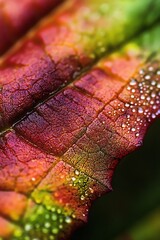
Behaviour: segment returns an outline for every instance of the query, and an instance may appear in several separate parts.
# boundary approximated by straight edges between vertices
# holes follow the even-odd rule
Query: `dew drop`
[[[74,214],[72,214],[72,218],[74,218],[75,220],[76,216],[75,214]]]
[[[63,227],[63,225],[61,224],[59,224],[59,229],[62,229]]]
[[[131,127],[131,131],[134,132],[137,130],[133,127],[132,129]]]
[[[143,110],[140,106],[138,109],[138,113],[142,114],[143,112]]]
[[[156,117],[156,115],[154,113],[151,115],[152,119],[155,119]]]
[[[61,214],[62,210],[58,208],[57,211],[58,214]]]
[[[128,83],[132,86],[134,86],[138,83],[137,82],[135,79],[131,79],[130,83]]]
[[[142,94],[140,98],[143,100],[145,99],[145,96],[143,95]]]
[[[140,69],[139,72],[140,75],[143,75],[144,74],[144,70],[142,69]]]
[[[51,226],[50,222],[46,222],[45,225],[46,228],[50,228]]]
[[[125,107],[129,108],[128,107],[131,105],[129,103],[125,103]]]
[[[30,231],[32,228],[31,224],[26,224],[25,227],[25,231]]]
[[[157,86],[158,89],[160,89],[160,83],[158,83]]]
[[[77,170],[75,170],[75,174],[78,175],[79,175],[79,171]]]
[[[58,228],[53,228],[52,231],[53,234],[57,234],[58,232]]]
[[[121,128],[125,128],[126,126],[127,125],[123,123],[121,126],[123,127]]]
[[[94,192],[93,188],[89,187],[90,192],[93,193],[94,193]]]
[[[85,198],[82,194],[80,198],[82,200],[84,200]]]
[[[67,216],[65,219],[65,222],[69,224],[70,222],[71,224],[72,220],[71,218]]]
[[[151,78],[151,76],[150,75],[146,75],[144,78],[147,80],[150,80]]]
[[[154,69],[151,65],[148,69],[151,73]]]
[[[156,93],[154,92],[152,92],[151,95],[152,98],[155,98],[156,97]]]
[[[43,233],[47,234],[49,232],[47,228],[43,228],[42,231]]]
[[[156,81],[152,80],[151,83],[152,86],[155,86],[156,85]]]
[[[53,213],[51,217],[53,221],[56,221],[57,219],[57,215]]]

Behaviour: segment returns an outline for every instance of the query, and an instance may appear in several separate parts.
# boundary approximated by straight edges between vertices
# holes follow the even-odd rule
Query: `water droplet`
[[[143,75],[144,74],[144,70],[142,69],[140,69],[139,72],[140,75]]]
[[[155,86],[156,85],[156,81],[152,80],[151,83],[152,86]]]
[[[151,95],[152,98],[155,98],[156,97],[156,93],[154,92],[152,92]]]
[[[158,83],[157,86],[158,89],[160,89],[160,83]]]
[[[42,231],[43,233],[47,234],[48,233],[48,229],[47,228],[43,228]]]
[[[134,79],[131,79],[130,83],[128,83],[132,86],[136,85],[137,83],[138,82]]]
[[[51,226],[50,222],[46,222],[45,225],[46,228],[50,228]]]
[[[131,105],[129,103],[125,103],[125,107],[129,108],[128,107]]]
[[[25,227],[25,231],[30,231],[32,229],[32,225],[30,224],[26,224]]]
[[[151,115],[152,119],[155,119],[156,117],[156,115],[154,113]]]
[[[84,195],[81,195],[80,199],[83,200],[85,199]]]
[[[51,217],[52,220],[55,221],[57,220],[57,215],[53,213]]]
[[[142,114],[143,112],[143,110],[140,106],[138,109],[138,113]]]
[[[62,223],[61,225],[60,223],[59,228],[62,229],[63,227]]]
[[[71,224],[72,220],[68,215],[65,219],[65,222],[69,224],[70,222]]]
[[[75,174],[78,175],[79,175],[79,171],[77,170],[75,170]]]
[[[53,228],[52,231],[53,234],[57,234],[59,230],[57,229],[59,228]]]
[[[58,215],[59,214],[63,211],[59,208],[57,210]]]
[[[140,98],[143,100],[145,99],[145,96],[143,95],[142,94]]]
[[[91,188],[89,187],[90,192],[93,193],[94,193],[94,192],[93,188]]]
[[[151,67],[148,67],[148,69],[151,73],[154,69],[153,66],[149,66]]]
[[[145,77],[143,77],[147,80],[150,80],[151,78],[151,76],[149,75],[145,75]]]

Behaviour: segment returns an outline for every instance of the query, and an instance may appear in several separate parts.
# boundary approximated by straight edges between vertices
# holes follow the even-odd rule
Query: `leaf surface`
[[[35,23],[42,17],[46,14],[53,8],[57,5],[63,1],[61,0],[25,0],[21,1],[17,0],[0,0],[0,54],[2,54],[21,36],[31,27],[33,27],[34,22]]]
[[[122,48],[113,52],[114,48],[132,37],[137,35],[142,28],[150,26],[158,19],[160,6],[158,1],[137,1],[125,1],[119,5],[117,1],[113,1],[107,6],[103,0],[95,1],[75,1],[70,1],[57,12],[36,29],[8,56],[3,61],[0,69],[1,91],[1,114],[0,127],[1,131],[0,148],[0,204],[0,236],[5,239],[65,239],[75,227],[87,219],[87,213],[92,201],[97,197],[111,190],[111,179],[116,165],[121,158],[141,145],[146,130],[149,125],[160,113],[160,84],[159,41],[160,27],[156,26],[131,41]],[[133,21],[136,17],[148,13],[147,17]],[[150,6],[155,9],[154,13],[147,11]],[[102,58],[109,51],[113,53]]]

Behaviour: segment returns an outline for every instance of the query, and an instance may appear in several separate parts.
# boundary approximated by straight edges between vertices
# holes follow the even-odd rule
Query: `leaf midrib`
[[[55,90],[51,92],[42,98],[38,100],[27,110],[26,110],[13,119],[15,120],[9,124],[5,127],[1,128],[0,133],[0,137],[2,137],[6,133],[14,128],[14,126],[18,124],[25,119],[34,112],[36,108],[42,105],[59,93],[64,89],[75,81],[79,79],[86,74],[100,61],[105,57],[108,55],[109,55],[118,50],[128,43],[129,42],[135,39],[140,35],[140,36],[147,32],[153,28],[157,25],[158,25],[160,17],[157,20],[148,27],[146,26],[141,26],[141,28],[132,36],[128,38],[124,41],[119,44],[115,47],[111,48],[107,51],[102,54],[101,56],[96,58],[92,63],[82,69],[78,76],[75,77],[77,78],[73,78],[65,84],[65,83]],[[51,58],[50,59],[53,61]]]

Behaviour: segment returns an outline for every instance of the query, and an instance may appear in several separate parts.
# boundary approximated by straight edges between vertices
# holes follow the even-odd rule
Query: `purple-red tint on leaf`
[[[120,31],[125,36],[118,35],[116,41],[110,32],[115,23],[110,17],[104,17],[104,2],[86,0],[79,3],[75,1],[70,1],[59,11],[50,16],[49,20],[45,20],[38,28],[31,31],[30,35],[23,39],[19,45],[3,59],[0,68],[0,129],[1,133],[0,140],[0,235],[2,239],[24,240],[37,239],[43,240],[66,239],[75,227],[86,221],[89,208],[93,200],[112,189],[111,185],[112,175],[117,164],[120,159],[141,145],[148,126],[160,113],[160,61],[158,52],[151,57],[154,48],[159,49],[158,39],[160,28],[148,31],[148,38],[142,36],[134,40],[118,51],[114,51],[115,46],[127,40],[133,34],[126,34],[126,23],[133,28],[134,35],[138,34],[141,28],[128,17],[128,6],[136,8],[134,13],[137,17],[137,6],[141,3],[126,2],[123,7],[125,15],[119,21],[120,27],[112,31]],[[118,7],[113,10],[113,20],[119,11]],[[104,57],[104,53],[108,52],[112,44],[112,52]],[[142,26],[147,26],[142,21]],[[111,38],[105,38],[105,34]],[[152,47],[149,40],[151,37]],[[86,15],[81,18],[82,13]]]
[[[4,53],[7,49],[35,23],[42,17],[54,8],[54,7],[63,2],[63,0],[0,0],[0,54]]]

